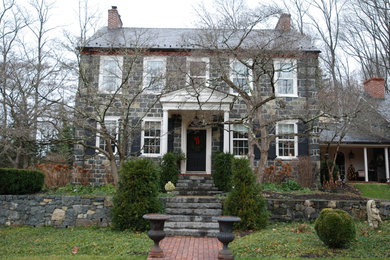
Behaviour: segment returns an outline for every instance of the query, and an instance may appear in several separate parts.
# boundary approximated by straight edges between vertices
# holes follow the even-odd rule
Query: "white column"
[[[368,164],[367,153],[367,149],[368,148],[364,147],[364,165],[365,177],[365,181],[368,182]]]
[[[161,151],[163,155],[166,153],[167,153],[168,147],[168,110],[163,110],[163,116],[161,136]]]
[[[223,152],[228,153],[230,149],[230,138],[229,124],[224,124],[223,139]],[[229,111],[224,111],[224,122],[230,121],[229,120]]]
[[[390,182],[389,166],[389,160],[388,151],[388,147],[386,147],[384,148],[385,160],[385,166],[386,178],[387,182]]]

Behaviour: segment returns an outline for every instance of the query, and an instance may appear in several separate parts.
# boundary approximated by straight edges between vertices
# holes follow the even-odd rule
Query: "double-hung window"
[[[235,59],[231,61],[231,70],[230,77],[231,75],[231,80],[235,86],[249,94],[250,94],[253,85],[252,84],[252,77],[251,73],[249,69],[246,65],[239,61]],[[238,94],[237,90],[233,89],[232,92],[234,94]]]
[[[296,121],[282,121],[277,123],[276,128],[276,136],[277,134],[276,143],[276,153],[277,157],[284,159],[288,159],[295,158],[298,154],[298,139],[297,134],[298,130]]]
[[[142,150],[142,154],[146,156],[160,156],[161,154],[161,134],[162,120],[160,119],[144,119],[142,126],[142,135],[141,140]]]
[[[275,92],[276,96],[281,97],[298,97],[297,76],[296,60],[292,59],[277,59],[274,61],[275,79]]]
[[[232,134],[232,141],[233,155],[236,156],[247,156],[248,152],[248,129],[243,125],[232,125],[233,129]]]
[[[209,75],[209,58],[188,57],[187,60],[187,81],[189,85],[196,88],[201,87],[206,87],[208,83]]]
[[[122,74],[123,56],[100,56],[100,60],[99,83],[99,92],[108,93],[108,94],[117,92],[117,91],[121,84],[122,80]]]
[[[114,142],[119,142],[119,118],[117,117],[106,117],[104,121],[105,128],[106,130],[105,131],[102,125],[98,125],[98,131],[96,139],[97,146],[101,149],[107,152],[108,152],[108,146],[111,146],[113,153],[116,154],[117,152],[117,147]],[[109,142],[106,141],[109,140]]]
[[[144,78],[143,87],[146,92],[159,94],[160,93],[161,93],[163,89],[165,84],[166,62],[166,57],[145,57],[144,60]]]

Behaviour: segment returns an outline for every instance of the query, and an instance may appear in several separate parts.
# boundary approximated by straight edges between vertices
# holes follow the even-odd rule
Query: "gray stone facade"
[[[309,119],[317,113],[318,65],[317,53],[300,57],[297,61],[297,72],[298,97],[280,97],[268,103],[264,109],[268,120],[281,117],[304,118]],[[126,157],[139,156],[141,148],[141,123],[143,118],[163,118],[162,106],[158,99],[161,96],[141,93],[136,98],[133,93],[135,89],[139,91],[142,86],[143,58],[139,57],[135,65],[122,94],[115,98],[113,104],[106,112],[106,116],[116,116],[121,118],[125,100],[134,98],[133,102],[129,108],[129,122],[135,126],[130,137]],[[98,184],[104,182],[107,169],[104,156],[96,154],[94,150],[81,145],[75,145],[75,162],[79,165],[83,165],[92,170],[93,174],[92,182]],[[196,111],[170,111],[168,115],[168,151],[177,153],[181,152],[182,132],[182,120],[187,117],[196,115]],[[167,82],[176,82],[165,90],[167,96],[172,90],[186,88],[185,76],[178,75],[179,67],[185,67],[185,57],[177,56],[168,56],[167,61]],[[212,153],[223,150],[223,111],[197,111],[208,113],[208,117],[212,124]],[[319,162],[319,144],[311,134],[307,133],[299,136],[298,145],[299,149],[298,156],[311,156],[314,162]],[[94,89],[95,96],[99,82],[99,67],[100,55],[88,55],[82,55],[82,66],[86,66],[91,81],[87,84]],[[76,105],[80,108],[84,108],[88,111],[96,110],[96,104],[92,102],[87,90],[83,89],[86,85],[80,84],[80,93]],[[96,145],[96,132],[79,127],[75,131],[76,138],[87,140],[91,146]],[[237,99],[231,106],[230,119],[245,117],[247,110],[245,104]],[[218,69],[211,66],[217,62],[210,58],[210,74],[218,79]],[[272,164],[275,158],[275,151],[271,151],[269,157],[269,163]],[[108,99],[107,95],[100,95],[98,98],[99,102],[104,103],[104,98]],[[226,84],[221,83],[219,89],[228,92]],[[299,132],[304,131],[305,126],[299,125]],[[124,57],[124,64],[131,59]],[[265,86],[264,93],[269,92]],[[95,128],[98,127],[97,123],[93,123]],[[255,159],[259,159],[258,152]],[[271,147],[275,148],[274,141]],[[227,61],[226,66],[230,66]]]

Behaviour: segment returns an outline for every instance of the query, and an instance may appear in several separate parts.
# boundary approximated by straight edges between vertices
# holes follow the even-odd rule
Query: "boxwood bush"
[[[125,162],[121,165],[120,174],[117,191],[113,199],[114,205],[112,211],[113,225],[114,229],[122,230],[143,231],[147,230],[149,226],[149,222],[143,219],[143,214],[154,213],[160,213],[162,210],[162,204],[158,198],[158,194],[159,178],[157,172],[157,168],[155,164],[151,159],[144,158],[142,159],[136,159]]]
[[[166,183],[170,181],[175,185],[176,185],[178,178],[179,172],[178,161],[178,157],[176,154],[169,152],[164,155],[161,162],[160,171],[160,190],[165,192],[164,188]]]
[[[320,215],[315,222],[315,229],[318,236],[328,247],[333,248],[344,248],[349,246],[350,242],[354,239],[356,235],[356,231],[355,224],[351,216],[346,212],[342,210],[338,209],[325,208],[321,211]]]
[[[213,171],[212,175],[213,177],[214,183],[219,190],[226,192],[230,191],[232,187],[232,162],[234,157],[232,154],[228,153],[219,152],[214,155],[213,164]]]
[[[0,194],[11,194],[15,195],[24,194],[30,194],[38,192],[42,189],[44,182],[45,176],[43,172],[34,170],[18,169],[8,169],[0,168]]]
[[[268,223],[268,217],[269,215],[266,209],[266,202],[262,195],[260,185],[257,183],[256,178],[250,167],[248,159],[239,159],[233,158],[233,177],[232,182],[233,186],[232,190],[228,195],[225,201],[223,210],[225,215],[237,216],[241,218],[241,222],[235,223],[235,228],[239,230],[258,230],[265,227]]]

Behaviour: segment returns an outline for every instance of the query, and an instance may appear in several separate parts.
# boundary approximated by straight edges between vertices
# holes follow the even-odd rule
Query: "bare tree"
[[[240,114],[240,113],[230,120],[229,124],[243,124],[248,130],[249,150],[248,155],[253,165],[255,154],[255,146],[260,152],[260,156],[257,175],[259,183],[263,181],[264,171],[267,165],[270,146],[278,138],[293,138],[297,135],[301,135],[304,139],[311,128],[308,123],[314,124],[318,113],[316,106],[309,106],[312,97],[295,98],[302,103],[302,109],[294,110],[283,97],[277,95],[281,92],[278,82],[282,73],[289,73],[296,72],[298,68],[307,73],[305,79],[308,84],[304,84],[307,96],[309,89],[315,90],[316,84],[316,69],[318,65],[316,62],[310,64],[309,60],[316,60],[317,52],[299,52],[293,45],[301,40],[311,42],[308,38],[296,32],[290,32],[290,28],[282,21],[275,31],[259,30],[264,22],[281,12],[277,7],[263,6],[252,10],[246,7],[244,1],[216,1],[216,11],[210,12],[204,8],[199,10],[204,29],[201,34],[192,39],[193,44],[209,53],[212,53],[219,70],[220,76],[211,80],[209,87],[225,93],[234,97],[234,107],[238,106],[246,111]],[[300,133],[274,129],[278,122],[282,122],[288,120],[298,120],[300,126],[308,124],[300,129]],[[278,63],[274,61],[278,58],[290,60],[289,61]],[[237,63],[230,66],[232,59]],[[289,16],[283,15],[287,20]]]
[[[387,0],[363,0],[361,1],[348,1],[348,11],[344,16],[344,27],[345,31],[343,35],[343,41],[346,47],[345,50],[359,62],[365,80],[375,76],[383,76],[387,80],[389,76],[390,66],[390,2]]]
[[[13,1],[3,1],[4,11],[9,13],[2,16],[2,38],[3,42],[2,49],[3,59],[2,70],[5,76],[2,82],[2,108],[4,113],[1,139],[3,147],[3,152],[12,167],[28,167],[37,156],[40,143],[47,142],[41,139],[42,131],[46,130],[40,125],[45,122],[50,122],[50,113],[54,98],[59,94],[58,89],[61,84],[61,75],[57,60],[53,54],[48,36],[49,28],[47,28],[48,16],[50,8],[45,1],[32,1],[30,6],[16,6]],[[27,12],[30,16],[24,16]],[[24,9],[28,8],[29,12]]]

